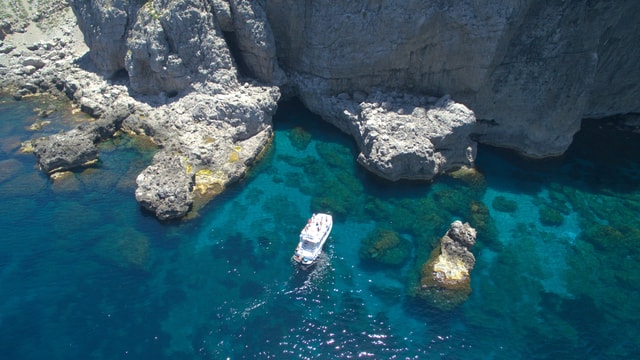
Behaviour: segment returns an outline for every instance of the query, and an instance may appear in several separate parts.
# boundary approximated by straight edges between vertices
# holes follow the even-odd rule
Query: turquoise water
[[[363,171],[354,161],[356,151],[352,140],[325,124],[296,103],[282,103],[275,118],[276,133],[271,149],[246,178],[199,211],[200,216],[190,222],[160,223],[137,206],[133,194],[136,174],[150,162],[153,151],[143,140],[121,137],[101,145],[100,167],[77,172],[63,182],[54,183],[35,169],[33,155],[17,153],[20,142],[32,137],[59,131],[86,119],[72,115],[61,104],[48,119],[52,123],[35,132],[25,129],[39,119],[31,109],[40,103],[0,100],[0,354],[7,359],[58,359],[81,358],[109,359],[376,358],[464,359],[565,358],[632,358],[640,356],[640,218],[640,136],[617,133],[588,124],[564,158],[542,161],[526,160],[505,151],[480,146],[477,164],[480,174],[439,178],[432,182],[384,182]],[[472,294],[461,306],[445,312],[414,296],[420,268],[454,219],[468,221],[480,231],[473,251],[477,261],[471,276]],[[332,211],[335,227],[317,266],[301,270],[290,261],[301,228],[313,211]],[[374,231],[391,230],[409,246],[385,264],[360,257],[362,245]]]

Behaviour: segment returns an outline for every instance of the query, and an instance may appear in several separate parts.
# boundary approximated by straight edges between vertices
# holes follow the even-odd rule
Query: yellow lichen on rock
[[[202,169],[197,171],[195,175],[195,185],[193,190],[196,195],[205,196],[214,196],[222,192],[228,180],[227,174],[220,170],[216,171],[215,172],[209,169]]]
[[[47,120],[43,121],[38,120],[31,125],[26,128],[30,131],[37,131],[42,130],[43,127],[50,124],[52,122]]]
[[[233,163],[239,160],[239,153],[236,151],[234,150],[230,152],[229,158],[229,162]]]
[[[69,177],[73,175],[73,172],[69,171],[60,171],[62,172],[58,172],[50,174],[50,176],[51,180],[56,181],[62,180]]]
[[[483,174],[473,167],[463,166],[447,174],[455,179],[462,181],[472,186],[476,187],[480,186],[484,186],[486,181]]]
[[[50,174],[50,179],[54,182],[51,186],[52,190],[56,193],[61,193],[76,192],[80,190],[80,182],[72,171],[63,171]]]
[[[410,295],[418,299],[422,299],[430,306],[443,310],[451,310],[467,300],[471,292],[470,280],[470,274],[475,264],[475,258],[469,249],[475,242],[476,230],[466,223],[457,220],[452,223],[448,231],[440,240],[440,245],[435,248],[420,269],[420,277],[417,285],[412,291]]]
[[[228,182],[228,178],[227,174],[220,170],[215,171],[215,172],[209,169],[201,169],[195,173],[195,184],[193,190],[194,197],[191,211],[185,216],[185,220],[191,219],[198,216],[198,211],[212,199],[217,195],[224,191],[225,186]]]
[[[25,141],[21,143],[20,152],[24,154],[33,153],[34,151],[33,143],[29,140],[30,141]]]
[[[444,278],[443,281],[460,281],[467,278],[469,275],[469,270],[464,262],[459,259],[446,256],[446,254],[440,254],[437,260],[433,266],[433,271],[443,274]]]

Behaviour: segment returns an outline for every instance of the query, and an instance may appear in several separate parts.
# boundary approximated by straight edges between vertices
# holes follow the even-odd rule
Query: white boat
[[[292,258],[297,262],[306,265],[312,264],[320,254],[323,246],[329,236],[332,229],[332,216],[328,214],[320,213],[313,215],[308,221],[306,225],[301,232],[299,243]]]

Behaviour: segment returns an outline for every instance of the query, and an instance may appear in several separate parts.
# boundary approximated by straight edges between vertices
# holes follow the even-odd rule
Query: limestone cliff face
[[[478,121],[465,128],[465,134],[480,142],[512,148],[533,158],[559,155],[567,149],[583,117],[605,116],[640,111],[640,69],[635,64],[640,55],[640,24],[633,17],[640,12],[640,2],[630,0],[613,2],[602,0],[542,1],[464,0],[453,3],[449,1],[385,0],[354,1],[306,0],[125,0],[93,1],[71,0],[97,69],[108,75],[125,68],[129,74],[131,89],[141,93],[174,93],[189,89],[195,83],[205,83],[213,93],[236,86],[241,73],[266,84],[280,86],[291,95],[299,96],[309,108],[345,130],[344,116],[335,116],[351,108],[336,109],[334,100],[346,97],[363,100],[372,94],[388,93],[436,97],[447,95],[470,108]],[[464,151],[457,151],[462,157],[442,161],[462,166],[473,162]]]
[[[634,64],[640,56],[640,24],[632,19],[640,10],[640,3],[633,1],[505,1],[501,0],[463,1],[316,1],[272,0],[267,2],[267,14],[276,39],[279,60],[284,68],[295,75],[298,92],[315,111],[320,111],[316,98],[323,95],[382,87],[435,96],[448,94],[474,111],[480,121],[475,133],[478,141],[512,148],[534,157],[557,155],[566,150],[583,117],[635,112],[640,111],[640,69]]]

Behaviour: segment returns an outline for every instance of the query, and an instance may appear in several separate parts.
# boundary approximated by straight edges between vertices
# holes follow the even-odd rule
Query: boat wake
[[[300,293],[307,293],[317,289],[330,272],[332,268],[331,263],[331,254],[327,254],[326,252],[322,252],[313,264],[305,265],[295,264],[295,271],[290,280],[289,281],[289,286],[293,288],[285,292],[284,294]]]
[[[290,279],[283,284],[283,289],[276,291],[270,290],[262,297],[253,301],[241,311],[237,312],[242,318],[246,319],[253,313],[264,306],[278,300],[279,296],[288,296],[293,295],[297,296],[310,294],[319,289],[322,285],[332,269],[331,260],[332,250],[328,253],[322,252],[313,264],[307,265],[302,265],[292,260],[295,270]]]

